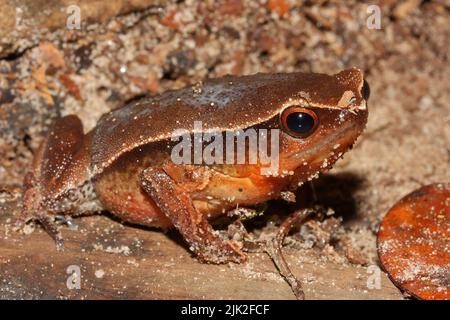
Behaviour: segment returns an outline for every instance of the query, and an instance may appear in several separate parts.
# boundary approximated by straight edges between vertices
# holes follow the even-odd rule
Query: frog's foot
[[[14,230],[17,231],[23,230],[27,224],[33,221],[37,221],[42,225],[44,229],[52,238],[55,242],[56,246],[58,250],[62,250],[64,245],[64,241],[61,233],[58,229],[58,225],[55,221],[55,217],[44,212],[40,213],[33,215],[35,216],[22,215],[15,221]]]
[[[64,245],[64,241],[61,233],[58,229],[58,226],[55,220],[55,217],[44,212],[45,213],[39,214],[38,214],[36,218],[41,224],[49,235],[52,237],[55,242],[56,246],[58,250],[63,250]]]
[[[290,269],[282,253],[282,245],[285,238],[293,227],[299,223],[303,222],[310,215],[317,212],[318,208],[307,208],[296,211],[282,223],[275,237],[270,241],[268,241],[264,249],[271,258],[282,276],[283,276],[291,287],[293,292],[298,300],[304,300],[305,296],[303,291],[301,282],[297,279]]]
[[[39,198],[39,193],[36,188],[31,187],[25,191],[24,195],[22,211],[20,215],[15,222],[15,230],[18,231],[23,230],[26,224],[33,221],[38,221],[44,228],[47,233],[54,239],[57,249],[60,250],[63,248],[64,242],[61,233],[59,232],[57,224],[55,220],[55,216],[50,214],[46,210],[41,208]]]
[[[232,223],[228,227],[228,234],[229,238],[242,242],[242,251],[249,253],[262,253],[266,252],[265,248],[266,244],[266,241],[256,240],[252,235],[248,233],[245,227],[239,218]]]
[[[177,184],[171,176],[162,168],[149,168],[141,173],[141,186],[151,197],[162,211],[171,221],[174,226],[182,235],[189,245],[189,249],[202,261],[217,264],[221,263],[234,262],[239,263],[245,261],[246,255],[240,251],[240,245],[234,241],[226,241],[220,238],[218,232],[214,230],[207,220],[201,213],[196,210],[188,193],[181,185]]]

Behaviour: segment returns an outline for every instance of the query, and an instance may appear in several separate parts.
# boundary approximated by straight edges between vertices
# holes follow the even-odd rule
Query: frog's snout
[[[364,107],[358,110],[356,110],[356,118],[354,122],[355,122],[358,133],[358,135],[363,131],[367,123],[368,119],[368,105],[367,100],[365,100],[364,105]]]

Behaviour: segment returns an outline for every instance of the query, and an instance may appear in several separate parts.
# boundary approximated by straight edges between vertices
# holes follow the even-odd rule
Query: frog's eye
[[[367,101],[369,99],[370,93],[370,88],[368,82],[365,80],[364,80],[362,89],[361,90],[361,94],[363,98],[363,99]]]
[[[289,107],[284,110],[283,111],[280,118],[283,130],[293,137],[300,138],[306,138],[314,132],[317,127],[319,120],[315,112],[308,109],[296,106],[292,106],[294,107]]]

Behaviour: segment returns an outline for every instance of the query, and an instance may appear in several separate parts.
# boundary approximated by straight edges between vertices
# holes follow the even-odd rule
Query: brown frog
[[[26,177],[22,221],[38,220],[55,239],[58,245],[62,245],[62,238],[54,220],[57,215],[75,216],[106,210],[125,221],[140,225],[164,228],[175,227],[185,239],[191,250],[200,260],[213,263],[238,262],[246,260],[238,242],[223,240],[208,222],[236,207],[250,207],[271,199],[279,198],[283,191],[295,189],[302,183],[316,177],[319,172],[329,169],[355,141],[364,129],[368,114],[367,106],[368,88],[361,71],[354,68],[332,75],[308,73],[260,74],[239,77],[229,76],[210,80],[185,88],[142,99],[105,114],[93,130],[84,134],[82,124],[78,117],[71,115],[61,118],[53,125],[34,158],[32,170]],[[251,140],[255,132],[259,149],[265,142],[271,163],[264,161],[263,153],[255,153],[255,145]],[[187,148],[180,148],[180,142],[194,141],[194,151],[189,154]],[[232,152],[245,150],[244,158]],[[230,142],[220,148],[220,140]],[[210,157],[197,157],[208,152]],[[239,149],[239,143],[244,143],[243,148]]]

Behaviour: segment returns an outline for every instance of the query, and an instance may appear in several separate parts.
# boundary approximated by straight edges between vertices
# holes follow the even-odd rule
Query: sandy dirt
[[[335,211],[333,217],[310,222],[291,237],[290,247],[308,248],[317,254],[310,259],[324,254],[337,263],[367,266],[378,263],[375,244],[377,228],[386,211],[404,195],[424,184],[450,181],[450,45],[450,7],[447,1],[380,1],[375,3],[380,10],[380,29],[368,28],[372,13],[367,4],[354,1],[301,1],[279,0],[255,1],[231,0],[198,2],[190,0],[168,2],[162,6],[155,1],[136,1],[135,7],[128,7],[121,1],[117,1],[113,10],[102,10],[101,3],[90,9],[86,1],[79,1],[90,19],[82,20],[81,30],[68,30],[53,16],[44,22],[33,20],[33,10],[43,10],[22,4],[25,23],[17,33],[2,37],[0,60],[0,189],[19,193],[24,174],[29,168],[33,154],[53,120],[61,115],[76,114],[82,119],[86,130],[91,129],[102,114],[146,94],[155,94],[194,83],[200,80],[230,74],[240,75],[260,72],[290,72],[295,71],[333,73],[352,66],[362,68],[370,85],[369,118],[367,128],[352,150],[327,173],[314,182],[316,202]],[[252,228],[256,234],[271,226],[270,217],[261,224],[257,218]],[[11,211],[4,206],[2,222],[10,221]],[[49,1],[50,12],[62,4],[57,1]],[[13,196],[4,192],[3,203]]]

